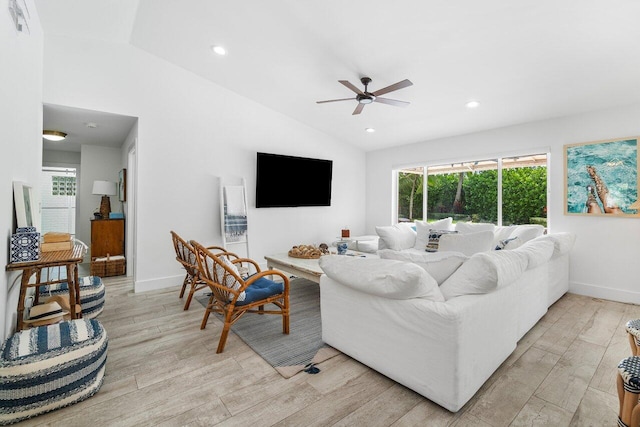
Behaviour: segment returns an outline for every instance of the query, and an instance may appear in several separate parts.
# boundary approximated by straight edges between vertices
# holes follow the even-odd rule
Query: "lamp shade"
[[[112,196],[117,194],[116,190],[117,188],[115,182],[105,181],[94,181],[92,190],[92,194],[97,195],[105,195]]]

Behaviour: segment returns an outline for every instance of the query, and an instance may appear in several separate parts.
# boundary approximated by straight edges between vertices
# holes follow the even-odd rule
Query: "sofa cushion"
[[[422,298],[437,301],[445,301],[435,279],[428,274],[424,269],[414,264],[396,260],[352,257],[336,255],[327,255],[320,258],[319,265],[326,275],[337,282],[362,292],[390,299],[401,299]]]
[[[573,248],[575,241],[576,237],[575,233],[565,232],[559,232],[557,233],[547,234],[535,238],[534,240],[548,240],[554,243],[554,250],[552,258],[563,255],[567,253]]]
[[[539,240],[535,239],[527,242],[521,246],[513,250],[512,252],[524,254],[528,261],[528,269],[535,268],[549,261],[554,251],[554,246],[552,240]]]
[[[473,233],[483,231],[490,231],[493,233],[496,227],[494,223],[483,223],[463,222],[459,222],[455,224],[455,230],[461,233]]]
[[[420,250],[425,250],[429,242],[429,234],[430,230],[453,230],[452,217],[448,217],[437,221],[432,222],[420,221],[415,221],[416,230],[417,234],[415,243],[414,248]]]
[[[440,287],[441,292],[446,300],[458,296],[473,294],[483,294],[491,291],[499,287],[506,286],[512,283],[520,277],[527,267],[528,260],[525,254],[509,251],[491,251],[477,253],[456,270]]]
[[[348,249],[362,252],[371,253],[376,253],[378,249],[378,244],[379,236],[375,235],[368,235],[364,236],[349,237],[348,241]],[[337,246],[337,242],[335,242],[333,246]]]
[[[438,284],[442,283],[467,260],[470,258],[460,252],[448,252],[426,253],[423,251],[419,253],[404,251],[394,251],[386,249],[378,252],[379,258],[388,259],[393,259],[402,261],[411,262],[423,268],[435,279]]]
[[[460,233],[443,235],[440,239],[438,250],[441,251],[447,251],[460,252],[467,256],[471,256],[476,253],[487,251],[493,249],[492,244],[494,235],[492,231],[478,231],[480,232],[468,233]]]
[[[413,224],[400,223],[392,226],[376,226],[376,232],[379,236],[378,249],[385,249],[402,250],[412,248],[414,247],[416,238],[416,232],[411,228]]]

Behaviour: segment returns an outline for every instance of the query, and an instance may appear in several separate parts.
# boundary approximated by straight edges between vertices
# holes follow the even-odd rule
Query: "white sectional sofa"
[[[379,251],[381,259],[334,256],[321,257],[320,264],[325,273],[320,280],[322,328],[323,340],[330,345],[453,412],[459,410],[513,351],[517,343],[547,311],[548,307],[568,290],[568,260],[575,236],[566,232],[534,237],[509,250],[507,242],[504,250],[488,250],[465,254],[459,251],[444,251],[428,254],[413,247],[397,247],[382,232],[380,247],[393,246]],[[492,246],[496,237],[504,237],[505,230],[493,230]]]

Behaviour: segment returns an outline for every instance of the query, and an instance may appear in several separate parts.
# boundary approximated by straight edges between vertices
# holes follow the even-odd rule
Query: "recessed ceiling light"
[[[211,47],[212,51],[217,54],[222,56],[226,55],[226,49],[223,47],[221,46],[215,45]]]
[[[44,130],[42,134],[42,137],[50,141],[61,141],[65,139],[67,135],[66,133],[60,131],[50,130]]]
[[[479,101],[474,100],[470,100],[472,101],[469,101],[465,104],[466,108],[472,109],[476,108],[480,105]]]
[[[365,131],[369,133],[374,133],[375,131],[375,129],[373,128],[366,128]]]

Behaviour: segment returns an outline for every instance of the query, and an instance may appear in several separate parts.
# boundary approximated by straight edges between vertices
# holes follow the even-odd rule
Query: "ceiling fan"
[[[373,81],[368,77],[363,77],[360,79],[364,87],[364,91],[362,91],[348,81],[344,80],[339,80],[339,82],[351,90],[356,93],[356,97],[321,101],[317,101],[318,104],[332,102],[352,100],[358,101],[358,105],[353,112],[352,115],[356,115],[361,113],[365,105],[375,102],[401,107],[405,107],[409,105],[409,102],[379,97],[381,95],[407,87],[413,84],[410,80],[406,79],[386,87],[373,92],[368,92],[368,85]]]

